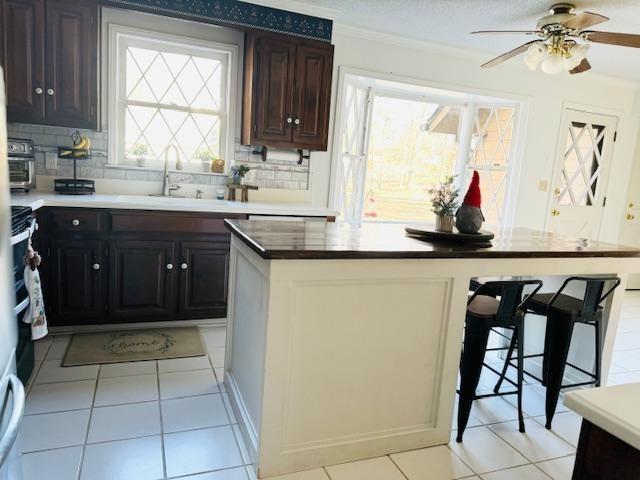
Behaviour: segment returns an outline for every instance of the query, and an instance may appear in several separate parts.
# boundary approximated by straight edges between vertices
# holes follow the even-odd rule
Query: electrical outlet
[[[549,182],[546,180],[540,180],[538,184],[538,189],[539,191],[544,192],[548,191],[549,186]]]
[[[57,169],[57,152],[45,152],[45,167],[50,170],[54,170]]]

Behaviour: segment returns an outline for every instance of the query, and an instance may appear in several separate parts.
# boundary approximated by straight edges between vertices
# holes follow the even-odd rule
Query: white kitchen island
[[[228,326],[225,384],[259,478],[440,444],[449,442],[469,281],[472,277],[513,275],[538,277],[598,274],[619,274],[623,284],[607,302],[608,332],[615,332],[627,273],[640,272],[640,250],[608,244],[571,240],[525,229],[499,234],[490,248],[436,245],[405,236],[403,226],[391,224],[368,224],[361,226],[312,222],[287,223],[226,220],[232,235],[230,264]],[[603,378],[607,375],[615,335],[605,335]]]

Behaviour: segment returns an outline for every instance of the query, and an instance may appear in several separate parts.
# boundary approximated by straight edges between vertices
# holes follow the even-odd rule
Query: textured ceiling
[[[552,1],[530,0],[313,0],[312,5],[331,8],[336,11],[336,21],[342,23],[386,33],[453,46],[473,49],[487,54],[487,60],[533,38],[526,36],[471,36],[468,32],[481,29],[533,29],[539,18],[545,15]],[[588,10],[608,16],[612,20],[593,28],[599,30],[640,34],[640,0],[576,0],[577,10]],[[593,72],[640,81],[640,49],[594,44],[589,54]]]

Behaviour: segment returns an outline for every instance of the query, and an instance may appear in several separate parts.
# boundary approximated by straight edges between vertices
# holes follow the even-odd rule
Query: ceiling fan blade
[[[538,40],[534,40],[519,46],[514,49],[507,52],[481,65],[482,68],[488,68],[493,67],[502,63],[507,60],[520,54],[525,52],[531,44],[538,42]]]
[[[591,31],[593,32],[585,32],[587,40],[598,43],[631,47],[640,48],[640,35],[633,34]]]
[[[522,30],[485,30],[483,31],[474,31],[469,33],[474,34],[518,34],[533,35],[543,33],[540,31]]]
[[[579,65],[570,70],[569,71],[570,74],[576,74],[585,72],[591,69],[591,65],[587,59],[585,59],[587,58],[583,59]]]
[[[598,14],[590,12],[583,12],[578,14],[566,21],[562,23],[563,26],[569,28],[578,30],[582,30],[607,21],[610,19],[605,16]]]

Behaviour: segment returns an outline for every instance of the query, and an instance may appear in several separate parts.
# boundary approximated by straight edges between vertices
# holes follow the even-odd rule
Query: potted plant
[[[137,157],[137,162],[138,166],[142,167],[146,166],[146,156],[149,151],[149,146],[143,143],[137,143],[133,145],[133,146],[129,152]]]
[[[210,172],[212,164],[216,158],[214,154],[207,148],[201,149],[197,151],[195,156],[201,161],[202,165],[202,172]]]
[[[242,184],[244,178],[246,174],[251,169],[246,165],[235,165],[231,167],[231,184],[238,185]]]
[[[448,176],[441,184],[436,187],[428,190],[432,197],[432,210],[436,215],[436,231],[445,232],[452,232],[454,215],[458,206],[459,191],[454,184],[455,176]]]

